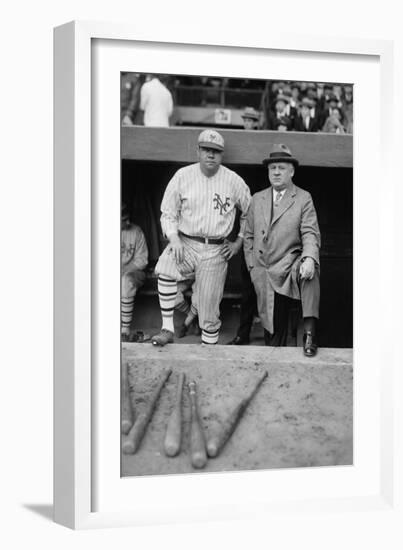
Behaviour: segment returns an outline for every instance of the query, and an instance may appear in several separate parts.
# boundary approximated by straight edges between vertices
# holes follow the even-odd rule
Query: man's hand
[[[238,253],[241,247],[242,243],[242,239],[238,238],[235,242],[225,241],[223,247],[221,251],[221,253],[225,258],[228,261],[235,255]]]
[[[175,257],[176,262],[178,263],[182,263],[184,258],[184,249],[183,244],[179,236],[177,235],[173,235],[169,237],[170,242],[169,246]]]
[[[313,278],[315,271],[315,263],[312,257],[306,257],[300,266],[300,278],[303,279],[310,280]]]

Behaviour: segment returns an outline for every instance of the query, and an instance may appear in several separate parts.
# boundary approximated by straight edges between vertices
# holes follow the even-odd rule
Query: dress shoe
[[[312,357],[316,355],[317,351],[317,344],[315,335],[310,331],[306,331],[304,334],[303,339],[303,349],[304,355],[308,357]]]
[[[249,343],[249,338],[245,338],[238,335],[236,337],[227,343],[227,345],[248,345]]]

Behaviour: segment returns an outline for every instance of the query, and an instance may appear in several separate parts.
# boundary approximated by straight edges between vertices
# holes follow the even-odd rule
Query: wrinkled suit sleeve
[[[249,272],[254,265],[253,253],[254,233],[254,220],[255,200],[253,196],[252,200],[246,217],[244,229],[244,239],[243,243],[245,260]]]
[[[318,222],[316,211],[310,194],[309,194],[303,206],[302,212],[301,229],[300,227],[302,246],[302,253],[301,258],[309,257],[313,258],[316,263],[319,264],[319,254],[321,243],[321,237]]]

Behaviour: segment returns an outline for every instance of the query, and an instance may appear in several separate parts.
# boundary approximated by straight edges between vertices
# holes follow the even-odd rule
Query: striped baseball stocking
[[[166,276],[158,276],[158,290],[159,300],[162,318],[162,328],[174,332],[174,325],[173,318],[175,303],[177,292],[177,281]]]
[[[219,330],[213,331],[207,331],[203,329],[202,330],[202,343],[204,344],[208,344],[212,345],[217,344],[219,335]]]
[[[129,297],[121,297],[121,330],[122,334],[129,334],[130,330],[130,327],[132,319],[134,304],[134,296]]]
[[[175,305],[175,309],[185,314],[186,315],[188,314],[190,310],[190,306],[188,302],[185,300],[182,301]]]

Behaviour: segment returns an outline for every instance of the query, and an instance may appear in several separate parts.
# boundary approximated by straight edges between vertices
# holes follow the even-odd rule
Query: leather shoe
[[[310,331],[306,331],[304,334],[303,339],[303,349],[304,355],[308,357],[312,357],[316,355],[317,351],[317,344],[315,335]]]
[[[249,338],[245,338],[238,335],[237,336],[227,343],[227,345],[248,345],[249,343]]]

